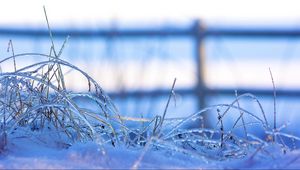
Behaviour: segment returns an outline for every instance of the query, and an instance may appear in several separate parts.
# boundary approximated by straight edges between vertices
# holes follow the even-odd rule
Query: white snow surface
[[[146,168],[165,169],[212,169],[242,168],[261,169],[300,169],[300,150],[287,151],[285,155],[277,145],[271,145],[266,149],[266,153],[264,155],[253,153],[241,159],[229,159],[224,161],[210,160],[206,162],[198,158],[194,158],[189,155],[176,152],[168,152],[160,150],[152,149],[135,148],[122,146],[116,146],[114,147],[107,144],[103,147],[95,142],[77,143],[67,148],[51,147],[33,141],[26,138],[10,141],[6,150],[0,154],[0,169],[85,169],[142,169]],[[104,149],[105,154],[102,153]]]

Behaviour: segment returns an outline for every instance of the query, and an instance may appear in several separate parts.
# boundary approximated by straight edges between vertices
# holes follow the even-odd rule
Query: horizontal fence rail
[[[56,37],[65,37],[69,35],[71,36],[90,37],[109,37],[113,36],[122,37],[135,37],[160,36],[197,36],[197,31],[194,29],[175,29],[169,28],[171,29],[161,29],[157,30],[139,29],[115,30],[108,29],[90,30],[52,30],[52,34]],[[219,36],[226,37],[260,37],[281,38],[279,37],[286,38],[300,38],[300,30],[290,29],[282,29],[278,30],[272,29],[229,29],[225,28],[221,29],[202,30],[201,33],[203,37]],[[0,28],[0,35],[9,35],[31,37],[35,36],[42,37],[48,37],[50,33],[46,30],[24,29],[6,28]]]
[[[268,88],[262,89],[257,89],[245,88],[241,89],[235,88],[237,89],[231,88],[216,88],[214,89],[207,89],[205,90],[205,94],[210,96],[217,95],[224,95],[235,96],[235,90],[236,92],[237,90],[238,94],[250,93],[256,96],[271,96],[275,95],[273,90]],[[130,97],[137,98],[146,96],[153,97],[158,97],[168,95],[170,94],[170,89],[159,89],[155,90],[140,90],[121,92],[109,92],[109,96],[110,96],[114,98],[125,97]],[[286,97],[291,97],[295,98],[300,97],[300,89],[276,89],[276,94],[277,96]],[[195,95],[195,90],[190,88],[184,88],[176,89],[176,86],[175,89],[175,93],[179,95]]]
[[[151,29],[119,29],[115,28],[111,29],[104,29],[92,30],[86,29],[74,30],[70,29],[52,30],[53,37],[62,38],[67,36],[92,38],[93,37],[114,38],[123,37],[161,37],[165,38],[172,37],[192,37],[195,44],[195,62],[197,66],[197,78],[198,78],[196,87],[184,89],[175,89],[178,94],[183,95],[195,95],[198,99],[199,108],[205,107],[205,101],[207,96],[218,95],[234,95],[236,89],[239,94],[244,93],[251,93],[255,95],[260,95],[273,96],[273,91],[272,86],[268,89],[261,89],[253,88],[245,89],[223,88],[214,88],[206,87],[205,80],[203,73],[203,58],[205,54],[201,49],[203,44],[203,40],[208,37],[224,37],[261,38],[300,38],[300,30],[294,29],[241,29],[219,28],[204,28],[199,21],[195,21],[194,25],[186,29],[173,28]],[[49,33],[48,30],[25,29],[7,28],[0,28],[0,36],[9,35],[23,37],[49,37]],[[110,94],[113,98],[126,97],[133,97],[154,96],[152,97],[167,95],[170,93],[170,89],[157,89],[155,90],[144,90],[120,92],[111,92]],[[276,89],[277,96],[296,97],[300,97],[300,89]]]

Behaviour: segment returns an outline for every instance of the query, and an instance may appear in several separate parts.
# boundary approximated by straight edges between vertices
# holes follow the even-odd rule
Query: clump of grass
[[[13,55],[0,61],[0,66],[8,64],[13,59],[14,69],[12,72],[0,72],[0,108],[1,130],[1,140],[3,140],[3,144],[1,144],[1,148],[7,144],[7,136],[14,136],[23,135],[29,132],[34,135],[38,133],[42,133],[50,139],[53,139],[68,145],[76,141],[82,141],[100,139],[104,141],[108,139],[114,142],[117,140],[115,129],[120,124],[122,124],[120,117],[116,108],[109,98],[97,82],[82,70],[68,62],[61,59],[60,58],[68,38],[64,42],[58,53],[56,53],[50,28],[47,16],[45,12],[51,42],[50,53],[48,54],[29,53],[15,54],[12,41],[10,39],[8,50],[11,49]],[[62,70],[71,70],[86,79],[87,91],[83,93],[75,93],[68,89],[65,80],[65,76]],[[74,100],[77,98],[87,98],[96,103],[100,111],[96,113],[84,107],[80,107]],[[17,69],[17,61],[29,57],[38,58],[39,62],[29,64]],[[100,130],[104,133],[99,134]]]
[[[95,123],[97,119],[98,124],[110,129],[113,134],[114,131],[113,122],[110,123],[110,119],[115,119],[116,123],[119,121],[117,111],[110,99],[104,92],[102,88],[87,74],[75,66],[67,62],[50,55],[30,53],[20,54],[12,56],[0,61],[0,64],[4,64],[7,61],[24,57],[35,57],[44,58],[44,61],[39,62],[20,68],[13,72],[2,72],[0,75],[0,103],[1,117],[6,133],[15,133],[17,128],[24,127],[28,127],[33,131],[38,131],[45,128],[52,129],[63,132],[64,136],[71,141],[93,139],[96,132]],[[86,78],[88,89],[86,93],[75,93],[68,90],[66,86],[63,86],[63,75],[58,74],[58,68],[66,67],[78,72]],[[94,113],[84,108],[80,108],[73,100],[77,97],[86,97],[96,103],[101,111],[100,113]]]

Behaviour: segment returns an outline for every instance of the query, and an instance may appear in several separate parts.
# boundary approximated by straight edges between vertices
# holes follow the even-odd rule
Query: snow
[[[172,169],[183,168],[220,168],[224,169],[231,168],[279,168],[292,168],[290,169],[300,168],[300,150],[289,151],[284,154],[276,144],[270,146],[266,150],[268,156],[254,153],[247,156],[241,159],[230,159],[223,161],[210,161],[207,163],[204,161],[186,154],[165,152],[161,150],[140,148],[128,148],[124,146],[119,146],[115,147],[108,145],[104,145],[105,155],[103,153],[100,145],[94,142],[77,143],[67,149],[62,149],[39,144],[27,138],[14,140],[8,144],[8,149],[0,158],[0,169],[63,169],[67,168],[76,169],[91,169],[95,168],[97,169],[106,168],[110,169],[119,168],[131,169],[138,168]]]

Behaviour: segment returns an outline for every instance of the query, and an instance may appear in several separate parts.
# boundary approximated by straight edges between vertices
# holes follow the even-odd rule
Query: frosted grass
[[[300,142],[300,138],[282,131],[286,126],[275,126],[276,117],[274,112],[274,128],[270,126],[262,105],[255,95],[249,93],[238,95],[236,91],[236,98],[231,104],[221,104],[208,107],[182,118],[166,118],[170,100],[174,97],[176,78],[172,85],[167,103],[162,116],[155,116],[151,119],[128,117],[121,115],[111,99],[96,81],[84,71],[61,58],[67,38],[57,54],[54,46],[53,39],[47,18],[46,17],[52,45],[49,54],[28,53],[14,54],[12,41],[9,41],[9,46],[12,50],[12,55],[0,60],[0,67],[9,63],[13,63],[13,71],[1,70],[0,77],[0,153],[8,151],[8,143],[12,143],[21,138],[29,139],[36,143],[42,143],[49,147],[66,149],[75,144],[81,142],[95,141],[101,149],[104,156],[106,152],[103,146],[110,145],[116,148],[128,148],[141,151],[141,155],[132,168],[137,168],[148,150],[155,151],[163,151],[166,155],[180,153],[196,158],[207,164],[213,161],[222,161],[247,158],[252,159],[258,155],[268,158],[272,157],[268,151],[269,147],[278,146],[283,153],[297,149],[296,142]],[[70,71],[85,79],[86,87],[82,92],[72,92],[66,85],[67,78]],[[243,98],[250,98],[259,108],[260,112],[254,114],[241,106]],[[75,98],[84,98],[97,105],[97,109],[86,107],[77,102]],[[36,62],[20,67],[17,62],[28,58],[37,58]],[[217,118],[217,123],[212,127],[204,127],[203,123],[212,118]],[[238,116],[232,124],[225,126],[227,118],[234,114]],[[250,132],[254,125],[261,128],[258,135]],[[242,117],[247,116],[252,118],[250,123]],[[135,126],[127,126],[128,122],[134,123]]]

